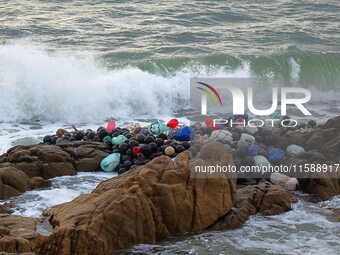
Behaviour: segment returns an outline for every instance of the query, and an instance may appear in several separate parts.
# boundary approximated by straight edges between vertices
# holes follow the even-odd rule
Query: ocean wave
[[[153,63],[154,69],[147,67],[151,62],[139,64],[109,68],[107,62],[91,53],[49,51],[43,48],[26,44],[19,43],[0,46],[0,121],[13,121],[33,119],[68,122],[72,123],[102,121],[109,118],[137,118],[150,116],[171,115],[175,112],[189,107],[189,81],[191,77],[256,77],[264,74],[268,77],[276,77],[275,73],[280,73],[290,81],[297,81],[303,85],[306,74],[305,61],[288,54],[281,62],[275,56],[271,61],[258,57],[249,58],[243,57],[231,57],[227,60],[221,56],[211,56],[190,62],[173,60],[179,68],[175,68],[167,62],[158,61]],[[326,91],[323,86],[313,86],[314,93],[316,100],[338,100],[339,94],[332,91],[338,87],[334,81]],[[316,68],[317,64],[311,60],[309,72],[317,77],[317,70],[327,70],[328,62],[319,57],[314,60],[327,66]],[[326,74],[323,80],[339,76],[340,66],[333,66]],[[339,65],[340,59],[331,56],[328,61]],[[165,72],[156,68],[161,66],[171,71]]]

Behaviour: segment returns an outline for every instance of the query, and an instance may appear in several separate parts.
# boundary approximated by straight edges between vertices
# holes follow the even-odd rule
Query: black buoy
[[[70,137],[71,136],[65,135],[64,136],[63,135],[61,139],[64,141],[68,141]]]
[[[117,172],[119,173],[117,174],[122,174],[127,171],[126,170],[125,168],[124,168],[119,168]]]
[[[149,144],[150,143],[155,141],[154,137],[153,137],[149,135],[145,138],[145,142]]]
[[[136,140],[140,143],[144,143],[145,141],[145,136],[143,134],[139,134],[136,136]]]
[[[135,140],[129,140],[129,147],[131,148],[139,146],[139,143]]]
[[[56,143],[58,139],[58,137],[56,136],[52,136],[51,139],[51,144],[56,144]]]
[[[120,153],[125,154],[123,153],[127,153],[126,152],[129,148],[128,144],[123,142],[123,144],[122,142],[119,146],[119,149]]]
[[[133,165],[131,161],[125,161],[124,164],[124,168],[127,170],[129,170],[131,167]]]
[[[43,139],[43,143],[51,143],[52,139],[53,138],[49,135],[46,135]]]
[[[133,135],[129,133],[124,136],[128,139],[130,139],[134,136]]]
[[[318,125],[317,124],[315,120],[311,120],[307,122],[307,126],[308,125],[313,128],[314,128]]]
[[[112,151],[112,153],[120,153],[120,150],[115,148],[113,148]]]
[[[176,153],[180,153],[184,151],[185,151],[185,149],[183,145],[177,145],[175,148]]]
[[[157,154],[153,153],[149,155],[147,159],[143,160],[146,161],[144,160],[149,160],[149,161],[155,158],[157,156],[155,155]]]
[[[156,152],[158,149],[158,147],[156,143],[155,142],[151,142],[150,144],[149,142],[149,145],[151,149],[152,152]]]
[[[135,164],[133,165],[138,165],[136,166],[142,165],[142,161],[138,159],[135,159],[133,163]]]
[[[132,156],[133,154],[132,149],[128,149],[126,152],[127,155]]]
[[[157,134],[157,138],[160,138],[164,140],[168,140],[166,139],[168,138],[166,134],[162,133],[161,132],[158,136]]]
[[[95,132],[91,131],[90,130],[87,134],[87,138],[90,140],[93,140],[94,139],[96,135]]]
[[[147,157],[148,156],[152,153],[151,149],[152,148],[148,145],[145,144],[141,146],[141,150],[140,150],[143,155]]]
[[[131,156],[127,155],[126,155],[122,156],[121,162],[122,161],[123,162],[127,161],[131,161]]]
[[[104,128],[102,128],[98,131],[98,135],[101,141],[103,141],[104,137],[109,135],[108,131]]]
[[[186,141],[185,141],[180,144],[187,150],[190,148],[190,143]]]
[[[170,146],[174,147],[174,148],[179,144],[175,141],[172,141],[170,144]]]
[[[158,157],[164,155],[164,152],[160,151],[155,153],[156,157]]]
[[[85,134],[81,131],[77,131],[74,135],[75,139],[80,141],[81,140],[84,138]]]
[[[156,137],[155,142],[159,148],[161,146],[164,144],[164,140],[161,138],[157,138]]]

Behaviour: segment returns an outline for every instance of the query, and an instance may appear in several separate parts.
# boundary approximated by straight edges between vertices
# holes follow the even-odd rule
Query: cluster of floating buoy
[[[191,154],[195,156],[206,142],[214,141],[218,141],[224,144],[224,148],[233,155],[234,163],[237,168],[244,166],[255,166],[260,167],[280,164],[287,158],[296,156],[305,151],[300,145],[292,144],[285,149],[279,148],[274,146],[276,138],[283,135],[291,129],[277,125],[273,127],[254,127],[242,125],[235,125],[231,127],[220,125],[213,126],[211,119],[207,119],[204,124],[200,123],[196,123],[191,126],[179,125],[178,119],[173,119],[166,123],[159,121],[154,122],[145,127],[137,125],[123,128],[117,127],[113,120],[108,123],[106,128],[100,127],[95,131],[91,130],[68,132],[62,129],[58,130],[54,136],[44,136],[44,143],[51,144],[56,144],[66,141],[94,141],[106,143],[113,152],[101,161],[101,169],[104,171],[115,171],[120,174],[141,165],[145,165],[153,159],[162,155],[173,157],[186,150],[190,150]],[[238,115],[231,118],[235,118],[234,123],[244,123],[248,117],[247,115]],[[297,128],[303,130],[316,127],[315,121]],[[272,179],[276,182],[284,177],[278,175]],[[291,186],[297,181],[288,179]]]
[[[50,136],[45,136],[43,140],[44,144],[57,144],[61,142],[84,141],[91,141],[102,142],[108,145],[113,152],[102,160],[100,166],[103,171],[115,171],[120,174],[141,165],[144,165],[153,159],[162,155],[165,155],[173,158],[183,151],[190,149],[190,141],[194,139],[195,135],[194,129],[188,126],[180,126],[177,119],[173,119],[166,123],[159,121],[151,123],[146,127],[141,127],[137,125],[129,128],[118,128],[113,120],[108,123],[106,128],[102,127],[98,128],[96,132],[91,130],[68,132],[62,129],[57,130],[56,135]]]

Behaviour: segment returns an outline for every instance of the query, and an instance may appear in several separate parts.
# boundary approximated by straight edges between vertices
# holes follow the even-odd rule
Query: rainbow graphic
[[[220,105],[223,106],[223,103],[219,94],[216,90],[215,88],[210,85],[202,82],[196,82],[199,84],[205,87],[198,87],[196,88],[205,92],[205,93],[209,95],[211,99],[215,106],[217,106],[217,102],[216,97],[218,100]]]

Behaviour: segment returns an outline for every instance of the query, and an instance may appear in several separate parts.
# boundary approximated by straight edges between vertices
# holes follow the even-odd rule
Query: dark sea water
[[[59,127],[69,127],[73,123],[94,128],[112,116],[122,122],[150,117],[169,118],[189,106],[189,78],[194,77],[257,77],[283,80],[287,86],[301,86],[309,89],[313,96],[308,107],[319,122],[340,114],[340,2],[335,0],[329,1],[292,1],[288,0],[260,1],[144,1],[6,0],[0,0],[0,152],[6,151],[12,145],[38,143],[45,134],[54,132]],[[339,207],[339,197],[329,201],[315,205],[299,201],[291,212],[273,217],[253,217],[240,229],[229,231],[204,233],[193,237],[184,237],[160,244],[164,249],[164,254],[325,254],[338,254],[340,240],[339,223],[329,222],[327,218],[332,208]],[[12,201],[18,206],[16,213],[27,216],[39,216],[42,210],[48,206],[69,200],[81,193],[89,191],[107,176],[95,178],[80,176],[73,178],[60,178],[55,180],[51,189],[26,193]],[[152,253],[152,246],[140,245],[125,253],[147,254]],[[62,198],[54,196],[55,192],[64,194]],[[262,93],[258,99],[263,101],[266,96]]]

